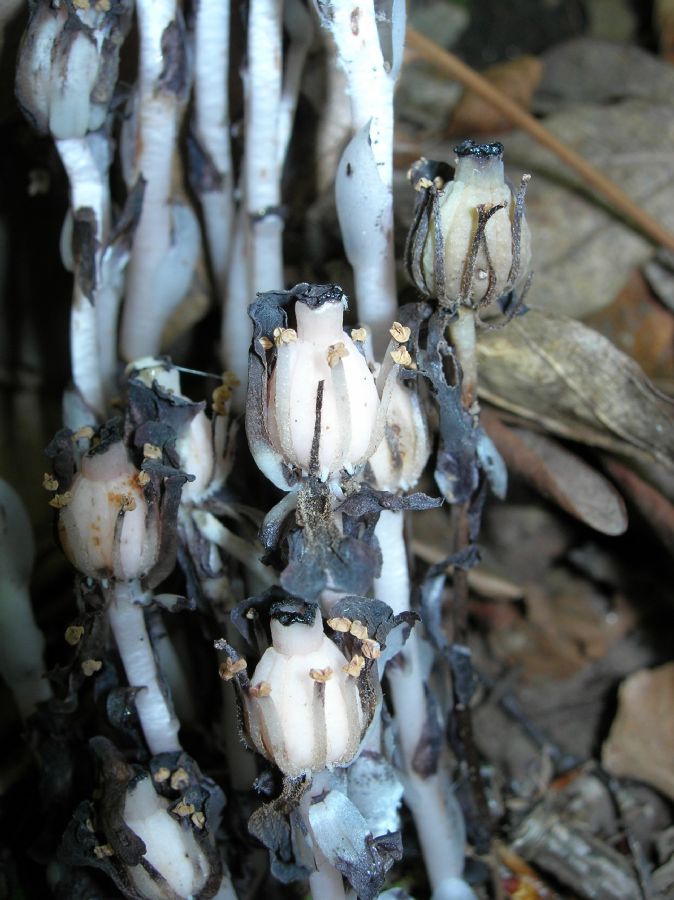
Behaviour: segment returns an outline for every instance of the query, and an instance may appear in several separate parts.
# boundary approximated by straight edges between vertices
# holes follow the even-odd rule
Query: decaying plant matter
[[[29,124],[53,141],[68,180],[70,200],[60,250],[74,277],[70,334],[71,382],[64,394],[62,425],[45,449],[50,469],[41,477],[63,566],[74,569],[74,589],[50,616],[65,641],[44,640],[31,609],[29,583],[34,556],[30,525],[17,493],[0,481],[0,673],[14,695],[34,779],[13,775],[22,807],[41,811],[30,828],[22,821],[5,852],[20,883],[29,857],[43,866],[16,895],[69,897],[204,898],[291,897],[308,889],[315,900],[431,897],[436,900],[549,895],[544,872],[586,897],[580,863],[563,872],[563,855],[597,851],[590,878],[641,891],[646,880],[629,815],[630,794],[617,784],[630,718],[624,709],[603,749],[607,770],[580,767],[521,708],[480,657],[468,614],[516,622],[525,595],[531,611],[524,639],[495,645],[493,657],[526,661],[527,642],[549,640],[531,585],[506,567],[517,562],[518,541],[498,574],[481,570],[480,537],[487,501],[505,498],[509,470],[595,530],[614,536],[626,528],[625,505],[606,477],[563,447],[480,404],[485,398],[521,417],[531,385],[512,361],[502,381],[498,362],[513,352],[540,377],[540,426],[634,458],[671,464],[669,403],[613,348],[590,366],[598,336],[569,319],[559,323],[524,304],[531,283],[532,237],[524,206],[529,174],[510,186],[499,141],[462,139],[442,162],[420,158],[409,170],[407,199],[412,215],[402,260],[409,284],[395,284],[393,93],[404,61],[405,5],[398,0],[355,7],[341,0],[253,0],[240,8],[210,0],[32,0],[18,60],[16,95]],[[479,698],[540,749],[548,768],[519,794],[488,765]],[[350,106],[350,124],[320,119],[318,145],[340,133],[345,142],[320,161],[304,158],[301,90],[328,58],[326,114]],[[573,790],[564,782],[544,796],[543,785],[573,769],[579,792],[600,794],[623,831],[629,856],[575,819]],[[298,222],[321,220],[303,207],[329,175],[342,242],[336,267],[320,256],[324,233],[298,241]],[[625,425],[614,397],[620,392],[642,398],[643,416]],[[580,381],[606,377],[612,388],[579,404]],[[658,758],[638,770],[658,789],[670,783]],[[559,360],[556,333],[573,335],[578,356]],[[420,548],[411,535],[430,520],[434,536]],[[643,485],[609,462],[643,501]],[[564,540],[553,533],[548,563]],[[658,508],[664,534],[670,510]]]

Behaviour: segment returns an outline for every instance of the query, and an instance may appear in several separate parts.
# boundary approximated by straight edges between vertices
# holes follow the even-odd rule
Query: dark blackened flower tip
[[[454,148],[456,155],[460,157],[464,157],[471,156],[475,158],[482,159],[493,157],[502,158],[504,150],[503,145],[499,142],[495,142],[484,144],[476,144],[472,139],[466,139]]]
[[[315,620],[318,609],[318,604],[299,600],[289,599],[276,602],[270,607],[270,618],[275,620],[285,627],[295,624],[303,624],[309,626],[313,625]]]
[[[348,306],[347,296],[339,285],[334,284],[320,285],[316,284],[300,283],[293,288],[290,293],[295,300],[304,304],[313,309],[317,309],[328,303],[341,303],[346,310]]]

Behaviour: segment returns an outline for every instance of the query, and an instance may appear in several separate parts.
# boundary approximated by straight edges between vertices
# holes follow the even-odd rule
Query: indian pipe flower
[[[364,661],[359,657],[348,660],[336,645],[324,634],[322,617],[316,604],[280,601],[271,607],[272,646],[265,651],[253,674],[250,687],[244,693],[244,708],[249,734],[255,747],[260,753],[274,761],[284,774],[291,776],[347,764],[357,752],[365,725],[358,687],[358,677]]]
[[[30,19],[19,51],[16,81],[16,96],[22,109],[39,133],[50,133],[56,139],[78,138],[101,127],[106,119],[117,77],[119,49],[129,25],[132,7],[130,0],[113,0],[107,3],[75,4],[65,3],[53,4],[47,0],[37,0],[31,7]]]
[[[416,485],[429,458],[431,447],[427,421],[414,376],[404,379],[399,374],[391,391],[385,419],[384,436],[377,449],[369,459],[364,472],[364,479],[378,489],[393,493],[410,490]],[[378,383],[384,381],[393,364],[392,354],[400,354],[402,349],[407,352],[406,345],[411,335],[410,328],[395,321],[390,331],[393,338],[377,376]]]
[[[458,304],[474,308],[485,306],[521,286],[527,276],[531,254],[529,229],[524,214],[524,196],[529,177],[524,175],[516,197],[504,177],[503,147],[500,143],[480,144],[467,140],[455,148],[456,158],[453,179],[449,180],[449,167],[420,160],[410,170],[410,179],[420,195],[414,223],[408,241],[406,260],[408,272],[416,286],[425,294],[438,300],[441,305],[453,308]]]
[[[155,565],[161,544],[157,513],[148,508],[143,489],[143,474],[130,461],[126,447],[120,440],[99,449],[95,449],[83,456],[79,470],[74,476],[68,492],[54,498],[60,506],[58,530],[63,550],[70,561],[82,574],[94,578],[113,578],[124,581],[130,581],[143,576]]]
[[[381,404],[375,380],[365,358],[350,335],[343,331],[343,316],[347,298],[337,285],[305,285],[286,292],[263,294],[250,311],[256,325],[250,365],[246,427],[251,450],[260,469],[282,490],[297,486],[303,476],[313,475],[324,481],[336,481],[344,470],[349,475],[363,466],[381,440],[385,401]],[[294,298],[295,328],[286,327],[288,317],[280,307]],[[259,319],[255,318],[268,297],[270,310]],[[268,335],[264,329],[274,322],[280,323]]]

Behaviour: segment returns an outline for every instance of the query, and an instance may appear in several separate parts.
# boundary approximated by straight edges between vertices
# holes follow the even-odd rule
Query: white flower
[[[434,215],[430,217],[428,235],[423,248],[421,270],[425,284],[417,286],[447,306],[460,299],[465,305],[476,306],[482,301],[497,299],[512,290],[527,273],[531,254],[529,229],[523,214],[518,225],[516,219],[516,199],[504,176],[502,144],[497,143],[478,145],[471,141],[465,141],[454,150],[457,154],[454,178],[439,191],[440,238],[443,244],[444,260],[444,297],[437,281],[436,264],[436,228]],[[481,215],[488,218],[471,275],[470,255]]]
[[[284,774],[294,776],[306,771],[319,771],[327,767],[347,764],[355,755],[361,740],[364,722],[357,682],[357,673],[363,665],[350,663],[335,644],[324,634],[321,615],[316,604],[306,604],[304,612],[298,613],[294,606],[280,603],[273,606],[271,626],[273,645],[266,650],[251,679],[252,686],[244,695],[248,731],[257,750],[274,761]]]
[[[380,438],[381,428],[377,429],[380,401],[374,377],[364,357],[350,336],[343,331],[344,294],[338,289],[324,295],[319,302],[305,301],[300,297],[295,305],[296,329],[278,328],[266,340],[271,348],[272,339],[276,345],[276,364],[269,377],[264,416],[264,423],[269,445],[264,445],[255,437],[260,424],[252,421],[250,407],[246,423],[252,450],[258,464],[279,487],[287,489],[288,485],[273,474],[268,458],[269,450],[287,466],[318,477],[324,481],[334,480],[343,469],[350,474],[363,465],[374,450]]]
[[[133,580],[147,573],[157,560],[160,538],[157,516],[152,514],[146,503],[142,483],[142,474],[129,460],[126,448],[122,442],[116,442],[101,451],[92,451],[83,457],[80,470],[74,477],[72,484],[60,510],[58,530],[64,552],[73,565],[83,574],[95,578],[113,577],[119,580]]]

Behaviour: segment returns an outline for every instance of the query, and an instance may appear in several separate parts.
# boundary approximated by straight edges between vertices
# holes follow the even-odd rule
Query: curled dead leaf
[[[674,663],[670,662],[652,670],[642,669],[629,676],[620,687],[618,712],[602,750],[602,761],[606,769],[615,776],[633,778],[648,783],[674,801],[674,769],[671,764],[674,757]]]
[[[674,467],[674,403],[654,387],[634,361],[615,347],[608,339],[579,322],[567,317],[533,309],[525,316],[514,320],[504,329],[482,333],[478,345],[480,395],[498,406],[535,421],[553,433],[595,446],[599,446],[640,459],[654,459],[669,467]]]
[[[482,423],[510,470],[517,473],[536,488],[543,496],[555,502],[564,510],[599,532],[610,535],[622,534],[627,529],[627,516],[622,498],[608,480],[582,460],[546,436],[523,429],[506,427],[494,412],[484,409],[482,416]]]
[[[529,110],[533,95],[541,79],[544,64],[537,58],[526,54],[514,59],[491,66],[482,73],[487,80],[509,98],[525,109]],[[473,91],[469,89],[464,92],[454,110],[449,125],[451,134],[476,134],[495,133],[511,130],[513,126],[512,121],[492,104],[488,103]]]

